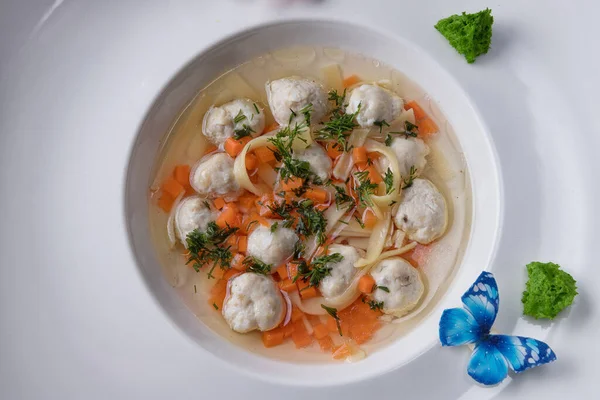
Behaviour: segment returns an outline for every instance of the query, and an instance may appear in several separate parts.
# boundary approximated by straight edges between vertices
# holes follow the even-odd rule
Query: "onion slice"
[[[370,238],[366,256],[355,263],[355,267],[362,268],[372,264],[375,262],[382,252],[386,241],[388,231],[390,228],[391,220],[391,216],[390,212],[386,212],[383,219],[379,220],[375,226],[372,234]]]
[[[286,302],[286,314],[284,318],[283,326],[284,326],[288,325],[291,319],[292,311],[292,304],[289,296],[287,292],[280,290],[281,293],[283,297]]]
[[[173,204],[167,221],[167,232],[169,243],[169,249],[173,249],[177,243],[177,238],[175,232],[175,219],[178,208],[180,203],[184,195],[184,191],[178,195]],[[183,243],[183,238],[182,241]]]
[[[246,144],[240,154],[235,158],[233,172],[234,170],[234,175],[237,182],[240,187],[249,191],[258,196],[264,194],[267,190],[265,187],[261,188],[251,182],[248,173],[245,162],[247,152],[255,148],[269,145],[269,139],[273,137],[273,135],[264,135],[253,139]]]

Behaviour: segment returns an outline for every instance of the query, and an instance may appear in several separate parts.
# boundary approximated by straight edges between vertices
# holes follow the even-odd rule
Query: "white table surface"
[[[523,264],[536,258],[559,262],[575,275],[581,292],[567,316],[541,328],[560,359],[555,364],[531,372],[498,388],[486,389],[471,386],[464,373],[467,351],[439,350],[436,362],[447,366],[448,376],[461,384],[449,384],[429,379],[426,363],[414,363],[423,372],[421,384],[430,399],[506,398],[517,399],[596,398],[600,384],[595,360],[600,356],[595,340],[600,330],[598,311],[600,276],[595,257],[600,218],[594,210],[598,191],[600,128],[597,93],[600,89],[600,58],[596,42],[600,35],[598,2],[543,0],[513,1],[385,1],[330,0],[278,9],[260,1],[110,0],[103,1],[3,0],[0,4],[0,324],[0,399],[250,398],[255,399],[403,398],[394,372],[367,382],[328,388],[286,388],[234,375],[223,362],[201,351],[168,320],[142,282],[131,257],[122,223],[122,201],[105,182],[121,185],[130,147],[113,145],[132,141],[141,118],[157,92],[184,63],[208,44],[243,27],[275,19],[332,15],[370,23],[404,36],[429,52],[458,80],[478,106],[495,139],[507,192],[519,190],[506,204],[505,231],[523,234],[502,238],[500,261]],[[463,11],[477,11],[489,5],[495,18],[492,50],[473,65],[466,64],[431,26],[440,18]],[[519,307],[519,286],[504,295],[504,307]],[[516,218],[521,208],[533,209],[537,217]]]

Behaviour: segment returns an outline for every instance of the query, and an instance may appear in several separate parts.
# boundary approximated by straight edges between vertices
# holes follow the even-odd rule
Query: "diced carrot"
[[[373,290],[375,285],[375,281],[373,277],[369,274],[364,274],[366,275],[361,276],[358,282],[358,288],[361,293],[368,294],[372,293]]]
[[[276,122],[274,122],[264,128],[263,133],[263,134],[266,133],[271,132],[279,128],[279,124]]]
[[[265,146],[266,147],[259,147],[255,149],[254,148],[254,152],[260,162],[265,163],[271,162],[276,160],[273,151],[269,148]]]
[[[233,207],[226,205],[223,209],[219,215],[216,220],[216,224],[221,228],[232,227],[240,227],[241,223],[241,217],[238,211]]]
[[[225,206],[226,202],[223,198],[219,197],[215,199],[213,203],[214,203],[215,207],[219,210],[220,210]]]
[[[288,265],[288,276],[290,279],[294,279],[298,273],[298,263],[294,262],[290,262]]]
[[[263,332],[262,339],[264,346],[268,348],[276,346],[282,344],[284,339],[284,330],[280,328],[277,328],[270,331]]]
[[[312,286],[309,286],[309,283],[304,281],[300,279],[299,278],[296,282],[300,295],[302,299],[307,299],[315,297],[319,296],[316,287]]]
[[[362,172],[363,171],[367,169],[369,165],[365,162],[363,163],[357,163],[355,164],[358,170]]]
[[[438,132],[439,130],[438,126],[435,123],[431,118],[428,117],[421,120],[417,123],[418,127],[418,131],[420,136],[427,136]]]
[[[190,170],[190,166],[186,164],[181,164],[183,165],[178,165],[174,168],[174,172],[173,175],[176,181],[180,183],[184,188],[190,185],[189,180]]]
[[[326,146],[327,154],[331,159],[335,161],[339,156],[343,154],[343,151],[340,145],[335,142],[327,142]]]
[[[287,338],[291,336],[294,330],[294,326],[292,323],[288,323],[288,324],[282,327],[282,328],[284,332],[284,338]]]
[[[247,268],[246,267],[243,263],[244,258],[245,258],[242,254],[238,253],[232,258],[231,265],[231,267],[239,271],[243,271]]]
[[[328,199],[329,198],[329,194],[326,190],[319,188],[310,188],[306,190],[305,197],[312,200],[316,203],[325,203]]]
[[[165,193],[167,193],[174,199],[178,197],[179,195],[185,191],[184,187],[174,178],[168,178],[161,186],[161,190]]]
[[[356,84],[357,83],[358,83],[362,80],[356,75],[354,74],[350,76],[343,79],[343,87],[346,88],[347,88]]]
[[[238,200],[238,204],[241,210],[248,211],[255,206],[255,202],[257,198],[256,196],[249,194],[245,194],[241,196],[240,196]]]
[[[297,306],[293,305],[292,307],[292,311],[291,318],[292,322],[295,322],[300,320],[303,318],[304,314]]]
[[[304,322],[300,320],[294,323],[294,330],[291,335],[292,339],[295,344],[296,348],[306,347],[312,343],[312,337],[308,333],[304,325]]]
[[[339,333],[336,320],[333,317],[329,316],[327,318],[326,324],[325,324],[329,331],[329,332],[336,333],[340,334]]]
[[[300,189],[298,188],[302,187],[303,183],[302,179],[301,179],[297,177],[291,177],[286,181],[282,181],[282,189],[285,191],[291,191],[295,189]]]
[[[209,298],[208,303],[212,305],[217,310],[222,310],[223,304],[226,294],[227,280],[223,279],[219,279],[211,289]]]
[[[212,145],[207,146],[207,148],[205,150],[204,155],[209,154],[219,149],[214,145],[210,144]]]
[[[234,235],[230,235],[225,242],[226,246],[228,246],[234,249],[234,250],[237,249],[238,240],[238,236]]]
[[[258,165],[258,159],[254,154],[248,153],[247,153],[245,157],[245,161],[246,169],[249,170],[254,170]]]
[[[321,324],[321,320],[320,316],[316,315],[307,314],[306,317],[312,326],[314,327]]]
[[[293,283],[291,279],[283,279],[279,284],[280,289],[283,290],[287,292],[291,292],[297,290],[297,287],[295,283]]]
[[[382,155],[378,152],[368,152],[367,155],[368,159],[373,160],[373,161],[379,159],[381,156]]]
[[[282,280],[285,279],[286,279],[289,277],[287,269],[287,266],[284,264],[277,268],[276,272]]]
[[[329,336],[329,331],[326,325],[324,324],[320,324],[313,327],[314,335],[316,339],[321,339],[325,337]]]
[[[351,349],[349,345],[345,343],[341,345],[333,348],[333,358],[336,359],[345,359],[352,354]]]
[[[349,336],[358,344],[362,344],[366,342],[372,338],[376,330],[380,327],[378,322],[368,324],[355,324],[350,327],[349,332]]]
[[[248,237],[245,235],[240,235],[238,239],[237,246],[239,252],[245,253],[247,250]]]
[[[233,276],[238,274],[239,272],[239,270],[232,268],[231,268],[227,270],[223,276],[223,279],[228,280],[232,278]]]
[[[366,148],[363,146],[359,146],[361,147],[357,147],[353,148],[352,153],[352,157],[355,164],[364,163],[366,163],[368,159],[367,154]]]
[[[377,224],[378,220],[378,219],[374,213],[371,209],[365,209],[362,216],[362,221],[366,229],[371,229]]]
[[[321,348],[323,352],[329,351],[332,349],[333,345],[333,341],[331,337],[330,336],[326,336],[322,338],[317,340],[318,343]]]
[[[157,202],[157,204],[161,209],[167,213],[169,213],[174,203],[174,198],[166,192],[161,194]]]
[[[236,140],[232,137],[230,137],[225,141],[224,146],[225,151],[232,157],[236,157],[243,149],[247,143],[251,140],[251,137],[247,136]]]
[[[373,165],[366,167],[365,171],[368,171],[368,177],[371,182],[374,183],[378,184],[383,181],[381,175]]]
[[[185,188],[185,196],[189,196],[194,195],[196,194],[195,190],[188,184]]]
[[[409,110],[412,109],[414,113],[415,118],[417,121],[423,118],[427,118],[427,115],[423,109],[421,107],[416,101],[410,101],[404,105],[405,110]]]

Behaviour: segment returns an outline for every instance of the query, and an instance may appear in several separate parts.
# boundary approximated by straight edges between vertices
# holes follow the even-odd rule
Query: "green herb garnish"
[[[560,269],[559,265],[552,263],[531,262],[527,265],[528,279],[525,290],[522,296],[522,302],[524,306],[524,314],[531,316],[537,319],[542,318],[553,319],[565,308],[572,304],[577,292],[576,282],[571,275]]]
[[[368,171],[363,171],[361,172],[357,172],[354,174],[358,180],[360,184],[356,189],[356,192],[360,202],[364,207],[372,206],[373,202],[371,196],[374,194],[378,187],[377,183],[372,183],[368,177],[369,173]]]
[[[309,283],[309,287],[318,286],[322,279],[331,274],[331,268],[326,264],[339,262],[343,260],[343,256],[338,253],[328,255],[315,257],[310,266],[305,262],[301,262],[298,266],[298,271],[293,280],[294,282],[298,279]]]
[[[390,293],[390,292],[389,288],[385,286],[381,286],[375,285],[375,288],[378,289],[382,290],[388,293]]]
[[[417,171],[415,167],[413,166],[411,166],[409,173],[409,177],[404,179],[403,180],[403,184],[402,189],[404,189],[408,188],[412,186],[416,177]]]
[[[246,266],[246,270],[249,272],[258,273],[256,274],[270,275],[272,266],[261,261],[254,257],[248,256],[243,261],[243,265]]]
[[[326,232],[327,221],[324,216],[323,212],[315,208],[312,200],[306,199],[298,202],[296,210],[301,218],[298,218],[296,232],[307,237],[310,236],[315,235],[317,239],[317,243],[320,245],[324,243],[326,239],[325,230]]]
[[[234,132],[233,139],[238,140],[244,137],[251,136],[251,134],[256,132],[249,126],[243,123],[243,127],[239,129],[235,129]]]
[[[389,127],[390,125],[386,120],[383,120],[379,121],[374,121],[374,126],[380,127],[379,128],[379,133],[382,133],[382,130],[384,126]]]
[[[393,178],[394,180],[393,174],[390,168],[388,168],[383,178],[386,188],[386,195],[391,193],[395,190],[393,186]]]
[[[278,170],[283,181],[286,182],[292,177],[297,177],[306,180],[312,180],[314,183],[320,181],[316,175],[310,170],[310,163],[297,159],[293,157],[293,151],[292,147],[293,141],[297,139],[306,142],[303,138],[299,137],[299,133],[307,127],[303,124],[297,125],[293,128],[287,127],[282,128],[275,136],[269,139],[269,142],[273,144],[275,148],[274,154],[276,159],[282,163]]]
[[[338,209],[345,204],[349,203],[348,208],[351,208],[354,204],[354,200],[351,196],[347,194],[343,186],[333,185],[334,188],[336,192],[335,195],[335,200],[337,209]]]
[[[338,331],[340,336],[343,336],[341,327],[340,320],[337,314],[337,309],[332,307],[324,306],[326,305],[321,304],[321,307],[335,320]]]
[[[215,310],[219,310],[219,307],[215,304],[217,303],[212,302],[214,303],[212,304],[215,309]]]
[[[375,300],[371,300],[366,303],[368,304],[370,309],[374,311],[381,310],[382,310],[384,306],[384,302],[383,301],[379,302],[376,302]]]
[[[304,107],[300,110],[300,113],[304,116],[306,125],[309,126],[311,122],[311,114],[313,110],[313,106],[312,103],[310,103]]]
[[[217,265],[222,269],[229,269],[232,256],[228,246],[226,247],[222,246],[228,238],[237,231],[237,228],[221,228],[212,220],[208,225],[206,231],[202,232],[197,229],[195,229],[187,235],[186,242],[189,254],[186,264],[192,263],[194,269],[197,273],[203,265],[213,263],[212,267],[208,274],[209,278],[213,278],[212,272]]]
[[[465,57],[468,63],[473,63],[479,55],[487,53],[491,44],[492,32],[492,27],[494,20],[490,9],[486,9],[480,12],[472,14],[467,14],[464,12],[460,15],[453,15],[438,22],[435,27],[449,42],[457,51]]]
[[[242,111],[241,108],[238,113],[234,118],[233,120],[234,124],[236,124],[246,119],[246,117]]]
[[[257,106],[256,103],[253,103],[253,105],[257,115],[260,114],[260,111]]]
[[[359,217],[355,215],[354,217],[358,224],[360,225],[361,229],[365,229],[365,225]]]
[[[274,233],[278,228],[279,223],[277,221],[273,223],[270,228],[271,233]]]
[[[359,112],[361,107],[360,103],[355,113],[351,114],[345,114],[338,110],[332,113],[329,121],[324,123],[324,127],[317,132],[317,140],[332,140],[336,141],[335,146],[346,152],[350,150],[347,141],[349,134],[347,134],[359,125],[354,121]]]

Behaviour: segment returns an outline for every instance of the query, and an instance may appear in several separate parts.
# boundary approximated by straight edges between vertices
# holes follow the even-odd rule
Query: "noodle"
[[[391,213],[386,212],[383,219],[379,220],[374,228],[370,238],[366,256],[355,263],[355,267],[360,268],[373,264],[381,254],[384,247],[386,238],[391,224]]]
[[[263,135],[253,139],[247,143],[242,151],[236,158],[234,164],[234,175],[237,182],[240,187],[249,191],[258,196],[260,196],[267,191],[265,188],[260,188],[252,183],[248,174],[245,162],[247,152],[255,148],[268,145],[269,140],[272,136]]]

